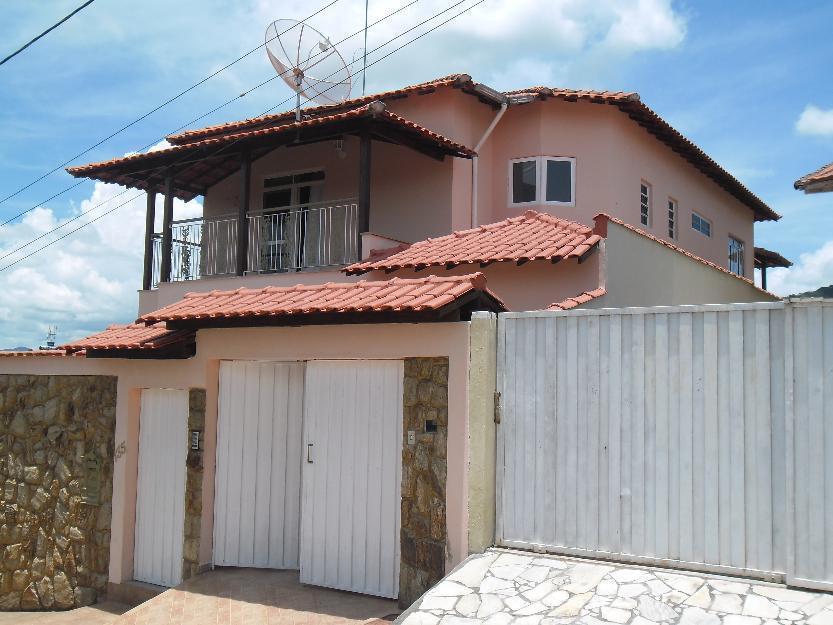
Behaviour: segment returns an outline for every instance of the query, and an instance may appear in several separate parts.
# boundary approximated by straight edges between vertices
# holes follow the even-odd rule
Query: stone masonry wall
[[[190,389],[189,396],[189,415],[188,419],[189,447],[186,464],[187,468],[185,501],[185,516],[182,576],[184,580],[199,574],[199,557],[202,505],[203,458],[202,442],[205,420],[206,394],[204,389]],[[191,449],[190,442],[190,434],[197,430],[200,434],[200,450]]]
[[[0,610],[64,609],[94,603],[98,593],[105,591],[108,577],[116,397],[116,378],[107,376],[72,376],[0,375]]]
[[[410,358],[405,360],[404,368],[403,405],[404,410],[401,519],[401,556],[399,602],[401,606],[407,607],[444,576],[446,556],[447,530],[445,504],[446,500],[448,401],[448,358]],[[415,434],[415,444],[408,444],[409,431]]]

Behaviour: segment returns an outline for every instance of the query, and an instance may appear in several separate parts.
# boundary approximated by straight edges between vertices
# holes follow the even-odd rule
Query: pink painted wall
[[[138,461],[139,395],[141,388],[206,388],[206,420],[200,562],[210,564],[212,551],[214,467],[216,444],[217,396],[219,364],[220,359],[267,360],[351,359],[396,359],[408,357],[447,356],[449,360],[449,399],[447,514],[449,545],[448,570],[467,556],[468,524],[467,496],[468,436],[468,323],[445,323],[441,324],[396,324],[207,330],[199,332],[197,356],[187,360],[159,361],[46,357],[0,357],[0,374],[118,375],[115,442],[126,442],[127,452],[115,462],[110,567],[110,581],[116,583],[132,579],[136,484]]]

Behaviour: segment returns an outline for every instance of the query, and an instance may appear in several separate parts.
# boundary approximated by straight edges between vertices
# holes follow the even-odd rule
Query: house
[[[755,221],[779,219],[773,210],[631,93],[534,88],[502,93],[460,74],[333,105],[262,117],[171,135],[169,148],[68,169],[71,174],[148,191],[144,270],[137,320],[65,345],[61,352],[0,357],[0,380],[21,415],[13,431],[27,459],[9,465],[10,493],[22,483],[33,530],[66,556],[63,535],[73,535],[80,565],[68,573],[53,564],[49,574],[81,602],[101,591],[127,597],[133,580],[169,587],[214,565],[298,569],[305,583],[412,601],[470,553],[490,545],[494,535],[494,479],[484,458],[494,452],[481,426],[495,417],[472,373],[478,366],[473,312],[744,302],[778,299],[752,282]],[[45,564],[22,547],[19,586],[0,599],[2,605],[24,605]],[[203,217],[174,222],[173,199],[203,197]],[[55,468],[59,455],[62,469],[57,494],[25,477]],[[41,449],[44,432],[62,446],[52,465]],[[152,232],[160,193],[163,229]]]
[[[794,188],[798,190],[802,190],[806,193],[815,193],[833,191],[833,162],[821,167],[817,170],[806,175],[797,180],[794,184]]]

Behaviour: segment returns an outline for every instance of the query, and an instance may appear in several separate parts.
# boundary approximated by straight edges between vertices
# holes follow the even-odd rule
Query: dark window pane
[[[294,182],[298,183],[324,180],[325,176],[324,171],[315,171],[299,174],[294,176]]]
[[[268,191],[263,194],[263,209],[267,209],[279,207],[289,206],[291,202],[291,198],[292,194],[291,189],[279,189],[272,191]]]
[[[283,176],[271,178],[264,179],[264,187],[267,188],[289,185],[292,183],[293,178],[290,174],[289,176]]]
[[[536,199],[536,161],[523,161],[513,163],[513,194],[512,192],[513,203],[534,202]]]
[[[571,203],[573,199],[572,196],[572,161],[561,161],[549,160],[545,162],[547,167],[546,188],[546,201]]]

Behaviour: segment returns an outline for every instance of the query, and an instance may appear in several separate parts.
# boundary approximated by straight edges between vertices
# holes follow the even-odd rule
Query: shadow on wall
[[[108,577],[116,396],[117,379],[109,376],[0,375],[0,610],[66,609],[95,603],[97,596],[105,591]]]

